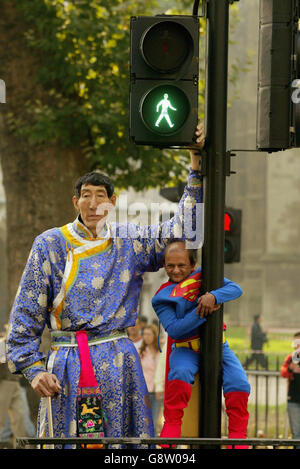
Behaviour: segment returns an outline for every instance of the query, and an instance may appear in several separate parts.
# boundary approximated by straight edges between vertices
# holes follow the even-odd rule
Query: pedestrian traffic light
[[[199,20],[197,16],[160,15],[156,16],[131,17],[130,71],[130,138],[136,144],[153,146],[162,148],[167,147],[185,146],[193,143],[198,120],[198,88],[199,66]]]
[[[227,263],[240,262],[241,238],[241,216],[242,212],[238,209],[229,208],[225,208],[224,223],[225,238],[224,247],[224,262]]]
[[[271,152],[300,146],[300,36],[299,27],[300,5],[299,0],[260,0],[259,51],[258,76],[257,136],[257,149]]]

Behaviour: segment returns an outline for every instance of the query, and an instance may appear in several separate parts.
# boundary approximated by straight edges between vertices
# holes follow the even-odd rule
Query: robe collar
[[[86,240],[90,241],[94,241],[98,240],[105,239],[108,237],[108,227],[106,223],[96,238],[94,236],[92,232],[84,224],[82,220],[80,215],[78,215],[78,216],[75,220],[72,225],[75,232],[81,237]]]

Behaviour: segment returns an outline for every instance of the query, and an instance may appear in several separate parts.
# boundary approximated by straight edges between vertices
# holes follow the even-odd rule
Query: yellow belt
[[[196,352],[199,352],[200,350],[200,340],[199,338],[195,338],[195,339],[183,341],[184,342],[175,342],[175,347],[184,347],[189,348]]]
[[[180,347],[184,347],[189,348],[196,352],[200,352],[200,338],[195,338],[195,339],[183,341],[181,342],[175,342],[174,344],[176,348]],[[223,331],[223,343],[226,341],[225,334]]]

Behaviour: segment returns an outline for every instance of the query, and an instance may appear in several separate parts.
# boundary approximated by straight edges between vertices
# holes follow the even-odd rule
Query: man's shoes
[[[182,422],[173,424],[165,422],[163,426],[162,430],[160,434],[160,438],[180,438],[181,436],[181,423]],[[176,445],[160,444],[159,446],[163,448],[176,448]]]

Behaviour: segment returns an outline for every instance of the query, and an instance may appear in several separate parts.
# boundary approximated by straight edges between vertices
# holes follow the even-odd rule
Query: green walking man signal
[[[182,128],[183,128],[190,114],[190,103],[186,94],[178,87],[174,85],[160,85],[147,90],[145,94],[140,100],[139,113],[145,126],[155,135],[173,135]],[[138,119],[137,112],[133,115]]]
[[[166,92],[163,99],[157,104],[156,108],[156,112],[159,112],[159,108],[161,107],[161,113],[157,120],[155,124],[156,127],[158,127],[161,120],[162,120],[164,117],[167,122],[170,128],[174,127],[174,125],[171,121],[168,112],[169,107],[172,111],[177,111],[177,109],[173,107],[168,99],[168,95]]]

